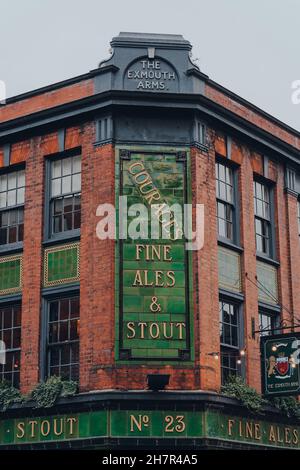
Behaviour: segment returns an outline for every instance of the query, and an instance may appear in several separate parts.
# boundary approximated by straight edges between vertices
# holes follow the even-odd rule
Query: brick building
[[[275,446],[300,447],[300,434],[296,425],[271,409],[256,421],[235,400],[219,395],[220,387],[230,375],[240,374],[259,391],[261,387],[260,337],[286,325],[296,325],[300,316],[299,171],[300,133],[284,124],[210,79],[190,59],[191,44],[181,36],[123,33],[112,39],[112,56],[89,73],[8,99],[0,108],[0,336],[7,348],[6,364],[0,366],[0,376],[27,394],[39,382],[52,375],[78,381],[80,394],[59,400],[53,409],[34,409],[31,403],[14,406],[1,415],[0,448],[70,446],[87,448],[112,446],[193,447],[225,446],[246,448]],[[204,245],[200,250],[185,251],[183,241],[171,242],[162,256],[157,242],[98,239],[96,229],[102,214],[96,209],[102,204],[113,204],[119,213],[119,196],[126,196],[130,203],[141,202],[135,170],[139,165],[151,178],[163,201],[204,205]],[[147,377],[156,374],[170,375],[167,390],[158,392],[148,390]]]

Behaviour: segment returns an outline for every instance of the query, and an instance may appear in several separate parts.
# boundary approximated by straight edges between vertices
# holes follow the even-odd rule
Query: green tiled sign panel
[[[278,291],[277,272],[277,268],[261,261],[257,261],[257,272],[258,292],[258,296],[259,300],[267,303],[276,304],[278,303]]]
[[[238,292],[241,292],[242,287],[241,282],[240,255],[232,250],[219,246],[218,249],[218,258],[219,280],[219,287],[222,288]]]
[[[21,291],[22,285],[22,255],[16,255],[14,256],[8,256],[0,258],[0,295],[10,294],[16,292]]]
[[[35,443],[51,441],[57,441],[98,437],[103,437],[108,435],[108,416],[106,411],[96,411],[77,414],[24,418],[19,418],[7,420],[0,420],[0,444],[14,444]]]
[[[58,285],[71,282],[79,281],[80,276],[79,267],[79,243],[71,243],[73,244],[63,245],[45,249],[44,262],[44,286],[46,287]]]
[[[136,439],[169,439],[177,440],[191,438],[195,443],[197,439],[211,439],[215,441],[250,444],[272,448],[289,448],[300,449],[300,426],[290,423],[286,424],[273,422],[263,418],[263,415],[255,416],[236,416],[224,411],[210,409],[189,411],[184,410],[180,405],[180,411],[168,410],[148,410],[143,408],[139,410],[105,410],[59,415],[54,415],[38,417],[34,416],[0,420],[0,445],[9,445],[34,444],[52,442],[68,442],[95,438],[104,439],[110,438],[115,439],[129,438]]]
[[[125,437],[155,437],[168,438],[201,437],[203,432],[202,414],[196,414],[192,412],[180,411],[182,412],[166,411],[142,411],[129,411],[111,411],[110,421],[111,437],[117,437],[121,435]]]
[[[190,359],[189,288],[188,254],[185,249],[185,237],[151,239],[151,224],[145,224],[149,232],[142,238],[133,241],[130,236],[119,242],[119,264],[116,273],[120,291],[118,321],[119,333],[118,347],[120,360],[175,360]],[[150,218],[152,204],[167,204],[169,207],[176,203],[180,209],[187,202],[186,189],[186,153],[183,157],[176,152],[164,153],[157,152],[141,153],[132,151],[125,157],[120,159],[120,195],[127,196],[127,208],[137,203],[142,204],[148,212]],[[130,170],[134,164],[147,174],[160,196],[159,201],[148,201]],[[127,231],[130,232],[130,225],[135,218],[128,216]],[[168,250],[166,255],[164,249]],[[150,251],[154,248],[155,252]]]
[[[283,335],[263,336],[261,340],[262,375],[263,393],[270,396],[283,395],[298,395],[300,392],[300,373],[298,359],[300,348],[300,333],[288,333]]]

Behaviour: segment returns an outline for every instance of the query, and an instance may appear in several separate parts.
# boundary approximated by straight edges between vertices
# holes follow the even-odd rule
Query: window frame
[[[273,309],[259,303],[258,306],[258,321],[259,329],[258,327],[260,337],[278,334],[281,332],[280,329],[281,311],[278,309]],[[260,317],[262,315],[264,315],[270,318],[271,318],[271,327],[272,331],[265,330],[265,334],[262,334],[264,330],[261,330],[261,326]],[[272,327],[272,321],[274,322]]]
[[[274,220],[275,222],[274,201],[274,183],[267,180],[263,177],[259,175],[254,174],[253,178],[253,200],[254,222],[255,244],[256,256],[265,259],[275,261],[276,256],[275,237],[275,227]],[[269,207],[269,219],[268,219],[256,214],[256,194],[254,189],[254,185],[257,183],[268,189],[268,195],[269,199],[268,203]],[[257,250],[257,239],[256,222],[257,220],[266,224],[268,228],[269,232],[269,249],[268,253],[261,251]]]
[[[41,323],[40,346],[40,365],[39,369],[40,380],[46,380],[48,376],[48,343],[49,321],[49,306],[51,301],[74,297],[79,297],[79,303],[80,301],[80,288],[78,284],[76,285],[64,286],[60,287],[50,288],[44,289],[42,295],[42,319]],[[78,365],[79,369],[79,375],[78,382],[80,377],[80,335],[79,337],[79,361]],[[80,318],[80,309],[79,311],[79,320]],[[70,342],[66,342],[67,345]]]
[[[20,353],[20,357],[19,378],[19,383],[17,387],[15,388],[20,388],[20,379],[22,363],[21,364],[22,352],[22,298],[21,294],[17,294],[19,295],[14,295],[4,298],[6,297],[0,299],[0,309],[2,309],[16,306],[20,306],[21,312],[20,336],[20,347],[18,348],[11,348],[7,350],[8,352],[19,351]],[[0,374],[0,380],[3,380],[1,371]]]
[[[80,228],[61,232],[52,234],[51,202],[52,199],[51,194],[51,172],[52,162],[59,160],[62,160],[66,158],[80,156],[82,157],[82,152],[81,147],[77,147],[72,149],[61,152],[51,155],[45,157],[45,191],[44,214],[44,242],[45,244],[49,243],[72,240],[80,238]],[[81,193],[75,193],[82,195],[82,186],[80,192]],[[82,168],[81,170],[81,176],[82,174]]]
[[[11,243],[0,245],[0,253],[9,253],[17,251],[22,250],[23,246],[24,238],[24,224],[25,212],[26,190],[26,167],[25,163],[20,163],[22,164],[11,165],[8,167],[4,167],[0,169],[0,176],[15,172],[24,171],[25,180],[24,193],[24,200],[23,204],[17,204],[13,206],[4,208],[0,208],[0,213],[15,210],[23,209],[23,240]]]
[[[219,338],[220,342],[220,366],[221,382],[223,385],[222,357],[222,353],[225,350],[231,350],[235,353],[232,354],[237,354],[237,360],[239,356],[242,360],[242,364],[236,364],[237,375],[245,378],[245,362],[239,354],[239,352],[243,349],[245,344],[244,329],[243,301],[239,299],[230,296],[223,293],[219,293],[219,330],[222,324],[220,317],[220,303],[227,303],[233,305],[236,310],[237,314],[237,340],[238,344],[236,346],[221,342],[221,329],[220,332]]]
[[[239,166],[233,162],[217,155],[215,161],[215,188],[218,181],[216,167],[219,164],[223,165],[225,168],[229,168],[232,173],[232,202],[229,202],[224,199],[220,198],[217,193],[217,189],[215,189],[216,201],[216,213],[217,235],[218,241],[229,245],[240,246],[239,218],[240,217],[239,212],[238,187],[238,172]],[[218,223],[219,218],[218,215],[218,203],[224,204],[225,208],[230,207],[231,209],[232,219],[231,223],[232,227],[232,238],[225,237],[219,234]]]

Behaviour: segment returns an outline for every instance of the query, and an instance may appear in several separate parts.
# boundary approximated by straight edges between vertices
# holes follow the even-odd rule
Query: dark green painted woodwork
[[[22,255],[15,255],[17,256],[12,256],[0,258],[0,295],[8,294],[20,291],[22,286]]]
[[[116,289],[121,291],[121,296],[115,300],[119,309],[117,318],[119,337],[117,344],[118,351],[131,351],[126,359],[165,360],[173,359],[181,360],[181,350],[190,351],[189,298],[189,284],[188,257],[185,247],[185,241],[183,237],[175,240],[169,239],[151,239],[151,224],[147,223],[149,239],[132,240],[129,236],[125,241],[119,241],[120,247],[119,263],[116,267]],[[150,219],[151,207],[141,193],[138,185],[128,170],[134,162],[142,162],[145,169],[148,173],[161,196],[160,204],[165,203],[171,206],[176,203],[182,208],[187,201],[185,184],[186,178],[186,161],[179,161],[176,152],[147,152],[131,151],[129,159],[120,159],[120,173],[117,167],[117,176],[120,176],[120,195],[127,195],[127,208],[134,204],[142,204],[148,212]],[[169,245],[171,261],[160,259],[149,259],[143,249],[137,257],[137,245]],[[155,312],[151,312],[151,305],[155,296],[161,310]],[[127,230],[132,222],[137,216],[128,217]],[[169,275],[170,270],[175,281],[174,285]],[[125,360],[123,355],[120,359]]]
[[[68,245],[51,248],[45,250],[44,265],[44,284],[46,287],[70,282],[79,281],[79,243],[68,244]]]
[[[300,333],[290,333],[290,334],[267,336],[261,338],[262,375],[263,394],[271,396],[282,395],[296,395],[300,394],[300,374],[299,365],[300,343]]]
[[[209,439],[231,443],[250,444],[278,448],[300,448],[300,426],[291,423],[287,424],[277,423],[264,419],[262,415],[244,417],[232,415],[225,411],[211,409],[188,411],[183,409],[181,404],[178,411],[163,409],[148,410],[143,408],[139,410],[123,410],[117,409],[85,412],[66,415],[54,415],[39,417],[34,416],[0,420],[0,445],[9,445],[31,444],[57,442],[58,448],[61,441],[84,440],[94,438],[139,438],[149,439],[153,438],[170,439],[191,439]]]

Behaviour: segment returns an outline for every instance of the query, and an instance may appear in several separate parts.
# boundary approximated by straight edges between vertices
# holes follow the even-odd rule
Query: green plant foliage
[[[59,397],[63,396],[64,397],[74,395],[77,391],[77,383],[72,381],[63,381],[60,377],[52,376],[45,382],[39,383],[35,389],[31,393],[30,397],[35,403],[35,408],[50,408],[55,404]]]
[[[293,397],[274,397],[270,399],[269,400],[270,405],[274,406],[289,417],[293,417],[300,418],[300,402],[298,401]]]
[[[73,381],[64,381],[62,382],[62,386],[61,397],[63,397],[74,396],[78,391],[78,386],[77,382]]]
[[[2,381],[1,383],[0,381],[0,411],[6,411],[7,408],[11,405],[15,403],[20,403],[24,401],[24,397],[21,394],[19,390],[12,386],[11,385],[11,384],[6,381]]]
[[[230,376],[227,382],[221,389],[221,393],[226,396],[235,398],[241,402],[249,411],[257,413],[261,411],[263,407],[267,402],[255,389],[248,386],[243,379],[239,376]]]

